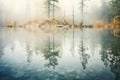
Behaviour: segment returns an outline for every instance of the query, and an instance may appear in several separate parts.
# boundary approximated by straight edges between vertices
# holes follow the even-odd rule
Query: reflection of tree
[[[73,28],[72,35],[72,43],[71,52],[74,57],[74,30]]]
[[[51,40],[49,39],[51,39],[49,35],[48,41],[45,46],[42,50],[44,56],[46,61],[48,62],[45,64],[45,66],[50,67],[56,68],[55,67],[57,64],[58,66],[58,60],[57,59],[59,56],[59,50],[56,50],[55,47],[57,47],[54,42],[54,33],[53,36],[53,41],[51,46]]]
[[[83,69],[87,69],[86,68],[88,62],[89,57],[90,59],[90,55],[86,53],[85,52],[86,49],[84,47],[83,42],[81,42],[81,46],[78,48],[80,48],[79,51],[80,58]]]
[[[37,55],[41,54],[40,53],[40,46],[36,46],[35,49],[36,56]]]
[[[66,35],[67,29],[68,28],[65,28],[63,29],[64,39],[64,44],[65,42]]]
[[[32,55],[33,51],[31,50],[29,45],[26,46],[27,58],[27,63],[31,63],[32,59]]]
[[[52,51],[54,52],[50,51],[46,51],[48,52],[44,53],[44,56],[47,61],[48,59],[48,62],[44,65],[48,67],[52,66],[54,69],[56,65],[58,65],[57,57],[59,56],[59,51]]]
[[[120,80],[120,41],[116,39],[115,41],[114,39],[114,43],[109,43],[109,45],[105,44],[103,44],[103,49],[101,53],[101,60],[104,62],[105,66],[109,66],[111,68],[111,72],[113,72],[116,77],[115,76],[115,80]]]
[[[1,34],[0,41],[0,59],[3,55],[3,40],[2,35],[3,37],[2,32],[2,28],[0,28],[0,36]]]
[[[86,69],[87,67],[88,60],[90,57],[90,55],[85,52],[86,50],[85,46],[84,48],[83,36],[83,32],[82,30],[81,40],[82,38],[81,43],[79,47],[79,53],[81,62],[83,69]]]
[[[3,47],[4,46],[0,45],[0,59],[3,55]],[[1,40],[0,42],[1,44]]]

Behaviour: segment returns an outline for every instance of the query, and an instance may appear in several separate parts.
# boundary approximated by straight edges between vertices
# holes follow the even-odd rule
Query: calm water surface
[[[32,31],[19,28],[20,29],[13,29],[1,28],[0,31],[0,80],[120,80],[120,39],[114,37],[109,30],[106,30],[98,31],[94,29],[82,29],[84,30],[79,29],[71,30],[73,29],[65,30],[58,30],[53,32],[45,33],[41,31]]]

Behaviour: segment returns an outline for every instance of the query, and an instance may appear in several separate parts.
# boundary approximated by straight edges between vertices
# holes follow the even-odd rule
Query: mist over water
[[[53,2],[50,6],[46,5],[46,0],[0,0],[0,80],[120,80],[120,27],[119,20],[120,16],[115,15],[107,12],[111,11],[108,6],[110,0],[59,0],[59,3]],[[83,7],[81,11],[80,7],[80,1],[84,1]],[[115,11],[113,12],[117,13],[120,11]],[[112,19],[110,18],[114,19],[110,22],[108,22]],[[50,9],[50,14],[48,13]]]
[[[71,29],[67,30],[66,32],[62,31],[57,31],[57,33],[53,35],[52,33],[41,32],[31,31],[21,28],[11,29],[5,28],[1,28],[0,33],[1,31],[0,44],[1,49],[0,54],[0,77],[2,80],[6,79],[7,80],[13,79],[11,80],[24,80],[28,79],[35,80],[44,80],[48,79],[53,80],[53,79],[58,80],[72,80],[76,79],[89,80],[95,80],[99,79],[106,80],[119,80],[119,72],[116,70],[119,70],[119,39],[115,38],[112,34],[110,35],[109,36],[109,31],[105,30],[106,31],[97,31],[94,29],[82,29],[84,30],[79,29],[75,29],[73,35],[73,30]],[[111,62],[113,60],[114,64]],[[104,38],[107,37],[106,39]]]

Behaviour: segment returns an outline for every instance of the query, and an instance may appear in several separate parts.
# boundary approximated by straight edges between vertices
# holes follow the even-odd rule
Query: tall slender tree
[[[73,25],[75,24],[74,19],[75,19],[74,12],[75,12],[74,9],[74,4],[73,7],[73,16],[72,14],[73,18],[73,21],[72,19]]]
[[[59,6],[56,5],[56,3],[60,2],[57,0],[47,0],[43,3],[46,5],[48,18],[50,18],[52,14],[52,17],[54,20],[55,12],[55,8]],[[52,13],[51,12],[52,10]]]
[[[84,22],[84,16],[85,6],[86,8],[85,2],[89,0],[80,0],[80,4],[81,16],[81,24],[85,23]]]
[[[51,3],[50,5],[50,0],[47,0],[47,4],[48,12],[48,18],[50,18],[50,7]]]
[[[3,14],[2,9],[3,11],[2,6],[2,2],[1,0],[0,7],[0,26],[3,26],[3,20],[2,15],[3,17],[2,12]]]
[[[84,0],[81,0],[81,7],[82,19],[82,23],[83,21],[83,16],[84,12],[83,14],[84,8]]]
[[[52,14],[53,12],[52,16],[53,20],[55,16],[55,7],[59,7],[55,4],[59,2],[59,0],[51,0],[52,2]]]
[[[44,5],[45,5],[47,10],[47,14],[48,18],[50,18],[51,6],[51,0],[45,0]]]

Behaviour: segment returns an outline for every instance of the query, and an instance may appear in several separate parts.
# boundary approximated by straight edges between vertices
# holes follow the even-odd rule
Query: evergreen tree
[[[115,16],[116,15],[120,15],[120,0],[112,0],[110,1],[111,9],[112,11],[113,9],[113,15]]]
[[[85,2],[89,0],[80,0],[80,4],[81,16],[81,21],[83,25],[84,21],[84,16],[85,6],[86,8]]]

